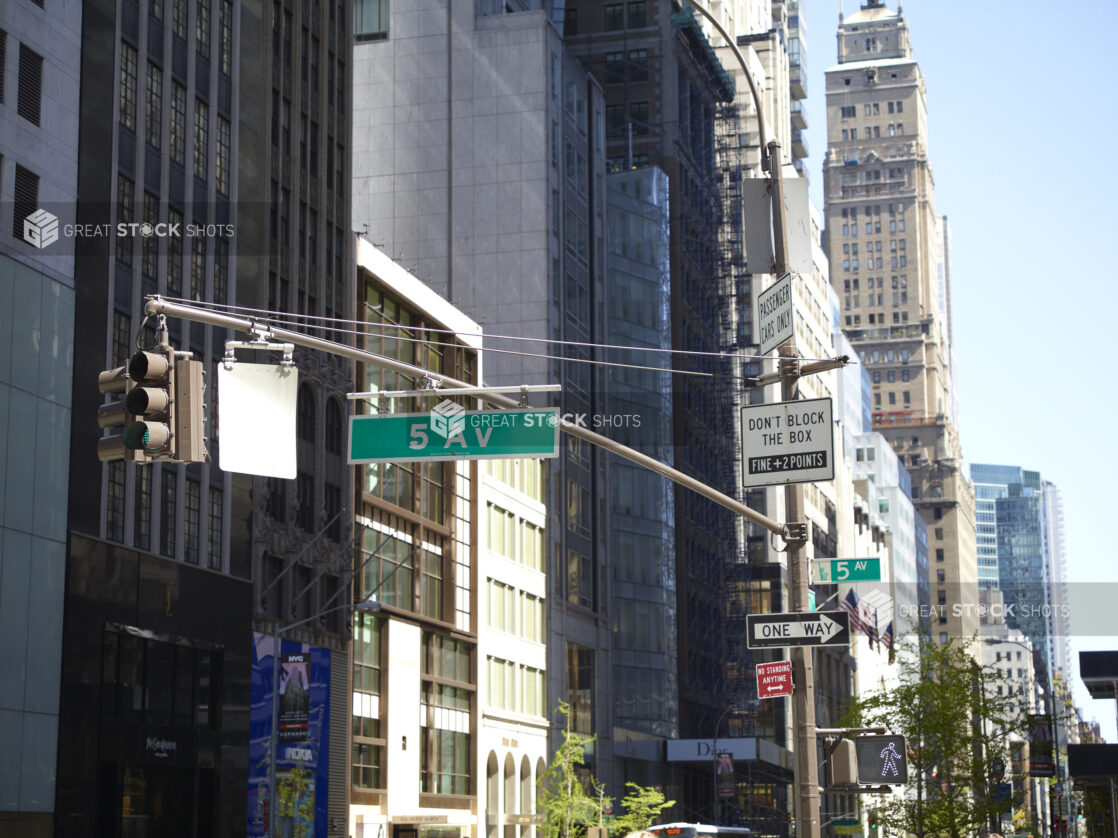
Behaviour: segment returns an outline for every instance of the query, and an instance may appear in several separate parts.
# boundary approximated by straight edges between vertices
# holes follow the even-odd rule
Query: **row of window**
[[[492,657],[487,658],[487,703],[494,707],[514,712],[537,716],[546,716],[546,692],[543,671],[532,667]]]
[[[888,230],[889,234],[894,234],[898,232],[905,232],[905,219],[901,217],[888,220]],[[865,223],[865,235],[881,234],[883,230],[881,220],[872,220]],[[855,222],[842,224],[842,236],[857,237],[859,233],[859,225],[856,220]]]
[[[875,305],[882,308],[885,304],[885,295],[881,293],[876,294],[868,293],[865,297],[865,305],[871,307]],[[855,293],[851,295],[845,295],[844,300],[845,309],[856,308],[861,305],[861,298],[859,294]],[[908,298],[907,291],[893,292],[892,297],[892,306],[905,305],[908,303]]]
[[[864,261],[865,270],[885,269],[884,257],[867,257]],[[855,271],[859,271],[863,263],[858,257],[843,259],[843,270],[847,272]],[[891,256],[889,260],[889,267],[894,269],[907,267],[907,254],[902,254]]]
[[[864,116],[873,116],[880,115],[881,111],[879,102],[873,102],[871,103],[864,103]],[[857,105],[843,106],[840,109],[840,115],[842,119],[856,118],[857,114]],[[903,113],[903,101],[897,100],[886,102],[888,114],[899,113]]]
[[[906,240],[902,239],[891,239],[889,242],[889,248],[890,252],[906,251]],[[883,241],[879,240],[876,241],[866,242],[865,253],[882,252],[883,248]],[[858,256],[859,252],[859,243],[843,243],[843,253],[849,255]],[[871,225],[867,224],[867,228]]]
[[[885,375],[887,383],[894,383],[897,379],[897,370],[888,370]],[[908,369],[902,369],[900,372],[900,381],[905,382],[910,381],[910,375],[911,371]],[[872,375],[873,383],[881,383],[883,374],[879,371],[874,371]]]
[[[470,793],[470,714],[474,691],[469,682],[470,645],[432,632],[424,632],[421,639],[420,776],[420,792],[463,795]],[[379,697],[381,681],[382,645],[381,621],[367,615],[360,615],[354,622],[354,686],[352,726],[351,783],[355,789],[384,789],[387,767],[385,762]]]
[[[504,484],[528,496],[531,500],[543,503],[546,496],[546,480],[547,470],[541,467],[541,461],[529,458],[519,459],[507,459],[501,458],[482,461],[485,472]]]
[[[871,313],[867,316],[869,325],[887,325],[886,314],[883,312],[878,314]],[[909,322],[909,311],[904,311],[898,312],[894,311],[892,314],[892,324],[900,324]],[[861,314],[845,315],[845,326],[860,326],[862,321]]]
[[[177,558],[177,537],[182,536],[182,560],[193,565],[202,565],[215,570],[223,570],[223,525],[225,518],[223,489],[216,486],[206,486],[199,480],[187,476],[183,485],[185,496],[179,505],[179,471],[164,464],[159,476],[159,486],[155,487],[155,469],[150,467],[136,469],[133,489],[132,544],[138,549],[156,551],[170,558]],[[107,506],[106,539],[125,543],[127,512],[126,487],[126,468],[124,462],[115,462],[108,465],[106,501]],[[154,531],[155,511],[153,507],[158,502],[161,513],[158,536]],[[182,520],[177,520],[181,508]]]
[[[891,278],[891,288],[894,290],[902,289],[907,289],[907,275],[893,275]],[[875,287],[879,289],[884,287],[884,277],[866,277],[866,288],[872,291]],[[843,288],[844,292],[848,293],[852,290],[856,292],[859,290],[859,278],[843,279]]]
[[[121,126],[135,132],[137,116],[138,57],[136,49],[126,41],[122,41],[119,93],[119,121]],[[155,64],[148,61],[145,76],[145,140],[152,147],[158,149],[162,134],[162,110],[165,83],[163,71]],[[185,165],[187,89],[176,81],[170,81],[169,148],[171,160],[181,165]],[[197,178],[207,179],[209,171],[210,137],[210,108],[202,98],[195,98],[193,112],[192,172]],[[216,145],[215,158],[215,183],[219,193],[229,195],[231,182],[231,149],[232,131],[230,121],[219,114],[215,116]]]
[[[628,82],[643,82],[649,80],[648,50],[643,48],[624,51],[613,51],[605,53],[604,59],[605,65],[605,84],[612,84]]]
[[[487,594],[487,625],[491,628],[541,644],[545,639],[545,615],[543,599],[493,579],[488,579]]]
[[[906,408],[911,406],[911,396],[910,391],[906,390],[903,393],[903,404]],[[897,405],[896,392],[889,392],[887,395],[889,405]],[[874,406],[879,408],[882,404],[882,393],[874,393]]]
[[[544,572],[544,533],[542,529],[489,502],[487,509],[487,520],[488,524],[486,546],[489,550],[540,572]]]
[[[862,135],[864,139],[873,139],[882,137],[882,126],[878,125],[865,126]],[[904,136],[904,127],[903,123],[889,123],[886,127],[886,136],[891,137]],[[844,141],[858,139],[858,128],[841,129],[841,130],[841,139]]]

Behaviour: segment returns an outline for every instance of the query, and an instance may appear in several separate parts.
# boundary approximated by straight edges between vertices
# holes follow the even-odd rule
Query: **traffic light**
[[[857,755],[858,782],[864,784],[886,784],[899,785],[907,783],[907,753],[905,737],[900,735],[860,736],[853,739]]]
[[[204,433],[204,363],[189,359],[181,359],[176,362],[174,380],[175,388],[172,406],[174,460],[187,463],[206,461],[207,456]]]
[[[870,810],[868,813],[868,825],[870,838],[875,838],[879,835],[880,823],[879,813],[875,810]]]
[[[129,449],[125,443],[126,430],[131,423],[132,418],[126,405],[127,398],[135,383],[128,375],[127,365],[116,368],[102,371],[98,377],[98,389],[101,394],[123,394],[120,400],[101,405],[98,409],[98,424],[101,429],[119,429],[118,433],[102,436],[98,441],[97,455],[100,461],[105,462],[120,460],[135,462],[147,461],[142,452]]]
[[[174,392],[173,352],[168,348],[161,352],[141,351],[132,356],[127,367],[133,385],[127,392],[124,403],[126,412],[136,419],[125,429],[124,444],[127,449],[165,459],[175,459],[172,444],[175,405]]]
[[[854,742],[849,739],[841,739],[831,748],[826,760],[826,782],[828,787],[841,787],[858,785],[858,770]]]

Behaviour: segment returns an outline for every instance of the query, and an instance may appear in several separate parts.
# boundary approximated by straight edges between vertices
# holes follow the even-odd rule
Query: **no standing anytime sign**
[[[744,463],[743,482],[746,487],[832,480],[834,476],[834,450],[831,399],[826,398],[742,407],[742,423]]]

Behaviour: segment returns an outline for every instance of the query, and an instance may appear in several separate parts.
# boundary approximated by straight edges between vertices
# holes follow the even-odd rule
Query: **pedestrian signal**
[[[907,783],[906,737],[898,735],[885,735],[883,736],[861,736],[853,739],[857,756],[858,782],[864,784],[882,784],[899,785]]]

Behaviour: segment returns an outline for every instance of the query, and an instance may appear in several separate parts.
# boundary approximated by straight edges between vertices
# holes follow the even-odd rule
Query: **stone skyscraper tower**
[[[946,216],[937,215],[928,149],[928,116],[924,79],[914,58],[903,12],[889,10],[878,0],[867,0],[855,14],[839,18],[837,64],[826,71],[828,146],[824,164],[826,242],[833,284],[842,302],[842,327],[870,372],[873,384],[873,425],[888,438],[912,476],[913,502],[927,523],[933,640],[971,636],[977,628],[977,578],[973,490],[962,471],[952,372],[949,229]]]

